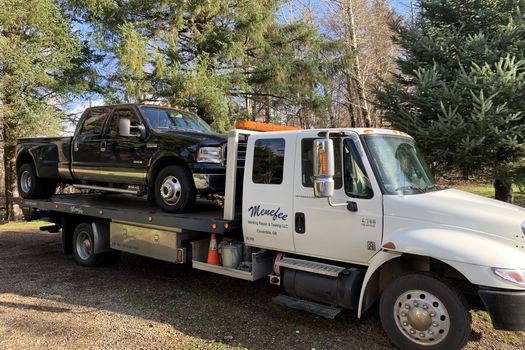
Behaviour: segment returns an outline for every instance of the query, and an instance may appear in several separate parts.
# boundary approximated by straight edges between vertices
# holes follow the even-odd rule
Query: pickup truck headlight
[[[514,284],[521,286],[525,286],[525,269],[509,269],[497,268],[493,268],[494,273],[503,279]]]
[[[197,153],[197,162],[218,163],[222,163],[222,148],[220,147],[200,147]]]

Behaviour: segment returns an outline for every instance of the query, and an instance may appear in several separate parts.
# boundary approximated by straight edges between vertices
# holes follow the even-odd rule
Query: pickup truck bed
[[[49,217],[50,211],[55,212],[78,214],[96,218],[130,222],[136,224],[143,224],[174,228],[211,233],[223,234],[239,230],[241,226],[240,217],[233,220],[223,220],[223,210],[210,201],[198,200],[191,213],[180,214],[166,213],[145,199],[131,195],[117,194],[69,194],[67,195],[56,195],[47,200],[15,198],[15,203],[21,206],[25,214],[34,219]]]

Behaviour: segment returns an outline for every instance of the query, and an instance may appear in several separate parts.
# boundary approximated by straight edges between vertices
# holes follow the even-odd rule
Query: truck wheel
[[[34,165],[31,163],[26,163],[21,165],[18,171],[18,178],[17,185],[19,193],[21,197],[26,199],[47,198],[51,197],[52,194],[49,194],[49,189],[46,193],[46,181],[37,177]]]
[[[159,173],[155,182],[155,199],[158,206],[164,211],[174,213],[182,213],[190,209],[195,202],[197,193],[191,173],[186,167],[179,165],[174,165],[163,168]]]
[[[471,332],[471,316],[466,307],[467,303],[464,297],[456,287],[446,280],[436,275],[427,273],[412,273],[397,278],[388,285],[383,292],[380,301],[380,316],[383,327],[393,344],[402,349],[418,349],[422,348],[436,350],[461,349],[466,342]]]
[[[104,261],[105,255],[103,254],[94,254],[94,237],[92,228],[91,224],[87,223],[80,223],[76,228],[74,232],[73,239],[73,252],[75,261],[80,265],[88,267],[96,266],[100,264]]]

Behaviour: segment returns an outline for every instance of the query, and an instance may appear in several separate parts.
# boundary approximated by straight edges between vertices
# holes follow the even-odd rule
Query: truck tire
[[[163,211],[173,213],[182,213],[188,211],[195,203],[197,193],[191,172],[185,166],[177,165],[173,165],[163,168],[158,174],[155,181],[154,195],[156,203]]]
[[[19,193],[22,198],[29,199],[34,199],[41,198],[46,199],[51,197],[55,193],[56,187],[56,183],[42,179],[37,177],[36,171],[34,165],[31,163],[24,163],[19,167],[18,174],[18,178],[17,185]]]
[[[382,293],[380,301],[380,316],[383,327],[393,344],[400,349],[414,349],[445,350],[462,348],[468,339],[471,331],[471,317],[466,306],[466,301],[462,293],[448,281],[441,277],[430,273],[410,273],[394,279],[385,289]]]
[[[104,261],[106,257],[106,253],[100,254],[94,254],[94,237],[93,230],[91,224],[87,223],[80,223],[76,228],[74,232],[73,239],[73,252],[74,258],[77,263],[82,266],[91,267],[99,265]]]

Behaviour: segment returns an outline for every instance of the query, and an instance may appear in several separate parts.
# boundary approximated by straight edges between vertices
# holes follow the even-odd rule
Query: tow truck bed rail
[[[198,201],[191,212],[182,214],[175,214],[163,212],[145,199],[130,195],[118,194],[68,194],[66,195],[57,195],[47,200],[42,200],[15,198],[14,202],[21,207],[25,215],[33,219],[50,217],[50,211],[87,216],[114,221],[122,221],[139,224],[156,225],[154,226],[177,228],[185,230],[222,234],[239,230],[241,226],[240,218],[229,220],[223,220],[223,209],[209,201]]]

